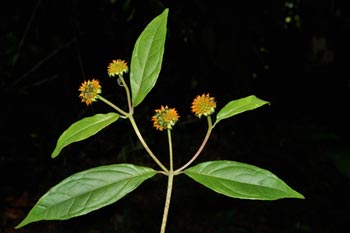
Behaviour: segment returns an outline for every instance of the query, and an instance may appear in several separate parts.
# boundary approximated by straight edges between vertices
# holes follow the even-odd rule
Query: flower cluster
[[[116,60],[112,60],[112,62],[108,64],[107,71],[109,76],[112,77],[117,76],[115,75],[122,76],[123,74],[128,72],[128,68],[127,64],[124,60],[118,59]]]
[[[98,95],[102,92],[101,87],[98,80],[94,79],[91,80],[85,81],[83,82],[79,88],[80,93],[79,97],[81,98],[81,102],[85,102],[88,105],[93,104],[91,103],[97,101]]]
[[[101,88],[99,81],[95,79],[91,79],[93,80],[84,81],[79,88],[80,93],[79,96],[81,98],[81,102],[83,102],[87,104],[87,105],[91,105],[93,101],[94,102],[97,101],[98,95],[102,93]],[[124,60],[118,59],[116,60],[112,60],[112,62],[108,65],[107,70],[109,76],[112,77],[116,76],[116,75],[120,76],[124,75],[122,74],[128,72],[128,68],[127,64]]]
[[[152,117],[153,125],[156,129],[162,131],[165,129],[171,129],[178,120],[179,116],[175,108],[170,108],[167,106],[161,106],[161,108],[155,110],[156,114]],[[191,110],[197,117],[201,118],[201,116],[208,116],[215,112],[216,104],[215,99],[208,94],[203,94],[197,96],[192,103]],[[97,101],[99,94],[101,94],[101,87],[98,80],[92,79],[93,80],[84,81],[79,88],[81,101],[86,103],[87,105],[91,105],[93,101]],[[111,77],[118,76],[121,78],[123,74],[128,72],[128,65],[124,60],[118,59],[112,61],[107,68],[108,75]]]
[[[191,108],[192,112],[198,117],[200,118],[202,115],[207,116],[212,115],[210,114],[214,113],[216,107],[216,103],[214,97],[210,97],[209,94],[201,94],[203,95],[199,95],[193,100]]]
[[[175,108],[170,108],[167,106],[161,106],[161,108],[155,110],[156,114],[152,117],[153,125],[156,129],[162,131],[165,129],[172,129],[172,126],[178,121],[179,117]]]

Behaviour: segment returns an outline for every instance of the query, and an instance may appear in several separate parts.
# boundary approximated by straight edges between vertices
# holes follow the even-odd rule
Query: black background
[[[65,148],[57,158],[51,160],[50,155],[60,134],[75,121],[97,113],[106,113],[112,110],[100,101],[88,107],[80,102],[78,88],[85,79],[99,78],[103,89],[103,96],[124,108],[126,101],[123,88],[107,75],[106,68],[111,59],[124,59],[129,63],[135,41],[148,23],[165,9],[169,8],[166,43],[162,69],[157,84],[141,105],[135,109],[135,117],[146,140],[162,161],[167,161],[166,134],[153,130],[151,119],[154,109],[164,105],[176,107],[181,117],[173,132],[175,167],[181,166],[199,146],[206,129],[206,122],[194,118],[190,111],[191,100],[198,94],[209,93],[216,98],[219,109],[229,101],[253,94],[272,103],[226,120],[216,126],[205,149],[196,162],[225,159],[253,164],[269,170],[305,196],[305,200],[297,199],[284,199],[276,201],[253,201],[233,199],[217,194],[182,176],[176,177],[167,228],[167,232],[270,232],[315,232],[319,233],[344,232],[350,219],[349,208],[350,148],[348,132],[349,128],[349,51],[350,9],[345,5],[345,1],[317,0],[207,2],[191,0],[185,1],[135,0],[93,1],[69,0],[59,1],[38,0],[34,1],[8,1],[1,8],[0,94],[2,99],[0,128],[0,209],[1,233],[78,232],[90,233],[107,232],[159,232],[165,196],[166,177],[159,175],[147,181],[134,191],[116,203],[83,216],[65,221],[42,221],[28,225],[18,230],[13,229],[26,215],[39,198],[51,187],[70,175],[83,170],[101,165],[125,162],[154,167],[151,159],[146,156],[128,122],[122,119],[93,137]]]

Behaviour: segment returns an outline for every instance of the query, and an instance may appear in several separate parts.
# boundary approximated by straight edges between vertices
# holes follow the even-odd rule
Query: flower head
[[[202,115],[207,116],[212,115],[210,114],[214,113],[216,107],[216,103],[214,97],[210,97],[209,94],[201,94],[203,95],[199,95],[193,100],[191,108],[192,112],[196,114],[196,116],[200,118]]]
[[[153,125],[156,129],[162,131],[165,129],[172,129],[172,126],[178,121],[179,117],[175,108],[168,108],[168,106],[161,106],[161,108],[155,110],[156,114],[152,117]]]
[[[98,95],[102,92],[101,87],[98,80],[94,79],[86,81],[84,81],[79,88],[80,93],[79,97],[81,98],[81,102],[85,102],[88,105],[92,104],[92,102],[97,101],[97,99]]]
[[[110,62],[107,68],[108,75],[111,77],[118,75],[119,76],[124,74],[122,73],[126,73],[128,72],[128,68],[127,64],[124,60],[119,59],[115,60],[112,60],[111,64]]]

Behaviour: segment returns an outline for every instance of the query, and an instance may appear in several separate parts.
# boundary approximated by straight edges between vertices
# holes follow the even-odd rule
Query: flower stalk
[[[109,76],[112,77],[118,76],[118,80],[124,88],[126,93],[128,104],[128,113],[100,95],[102,92],[101,87],[98,80],[94,79],[85,82],[80,86],[79,91],[81,92],[79,96],[87,105],[91,105],[95,101],[100,100],[115,109],[124,119],[128,118],[139,140],[149,155],[162,170],[162,173],[168,176],[167,188],[163,216],[161,226],[160,233],[165,233],[172,192],[174,176],[181,173],[194,162],[203,150],[209,138],[213,128],[212,121],[210,115],[215,112],[216,104],[215,99],[207,94],[198,95],[193,101],[191,108],[192,112],[199,118],[206,115],[208,124],[208,130],[200,146],[196,152],[188,162],[178,169],[174,171],[173,162],[173,149],[171,131],[176,123],[179,119],[179,116],[175,108],[170,108],[166,105],[155,110],[155,113],[151,119],[155,128],[160,131],[166,130],[168,135],[169,155],[169,169],[159,160],[149,147],[142,136],[133,116],[133,108],[130,91],[127,84],[124,79],[123,74],[128,72],[128,67],[125,61],[118,59],[119,60],[114,60],[108,65],[107,70]]]
[[[179,168],[175,171],[173,172],[176,174],[180,173],[184,170],[191,164],[195,161],[200,154],[204,148],[209,139],[211,133],[213,128],[212,121],[210,116],[207,116],[208,125],[208,129],[204,138],[201,145],[200,146],[197,151],[189,161],[181,167]]]

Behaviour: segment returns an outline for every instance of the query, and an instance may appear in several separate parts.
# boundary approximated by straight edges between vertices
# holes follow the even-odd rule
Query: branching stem
[[[196,160],[196,159],[200,154],[204,148],[206,144],[207,143],[213,128],[212,121],[210,116],[207,116],[208,124],[208,129],[204,139],[201,145],[197,151],[191,159],[184,165],[175,171],[174,173],[177,174],[181,172],[189,166],[192,162]]]

